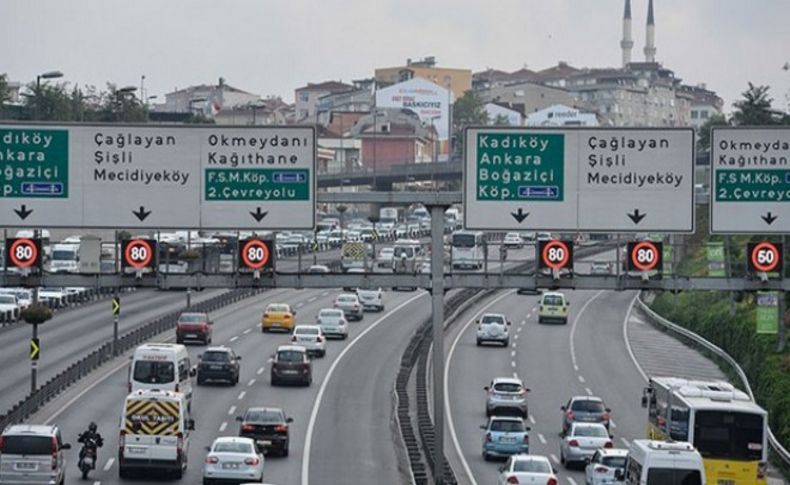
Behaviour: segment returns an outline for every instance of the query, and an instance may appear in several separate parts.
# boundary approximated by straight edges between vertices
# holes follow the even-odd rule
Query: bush
[[[49,320],[53,317],[53,313],[51,309],[43,305],[38,304],[36,305],[32,305],[21,312],[20,317],[21,319],[30,324],[42,324]]]

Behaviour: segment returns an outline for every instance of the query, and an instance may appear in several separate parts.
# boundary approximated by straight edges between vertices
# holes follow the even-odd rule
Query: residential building
[[[226,84],[224,78],[219,78],[217,85],[198,85],[178,90],[165,94],[165,103],[153,105],[150,110],[157,112],[182,113],[199,113],[212,118],[223,110],[232,109],[242,106],[248,106],[259,101],[261,97]]]
[[[294,110],[293,105],[286,103],[279,97],[272,96],[263,99],[259,99],[246,105],[238,105],[228,109],[224,109],[215,114],[213,118],[216,124],[221,125],[282,125],[289,124],[294,122]]]
[[[6,81],[7,92],[9,99],[5,102],[10,105],[19,105],[22,103],[21,94],[22,85],[18,82]]]
[[[316,107],[318,123],[327,125],[333,112],[369,112],[375,104],[373,86],[365,88],[328,94],[319,98]]]
[[[516,126],[524,126],[524,114],[520,111],[511,107],[503,106],[496,103],[487,103],[484,108],[488,116],[489,124],[497,125]]]
[[[716,115],[721,115],[724,103],[722,98],[719,97],[715,92],[708,90],[705,84],[701,84],[697,86],[682,86],[682,89],[692,96],[690,111],[690,125],[696,128],[700,128],[712,117]]]
[[[525,66],[521,69],[510,73],[500,70],[490,69],[473,74],[472,79],[472,89],[477,92],[509,84],[517,84],[534,80],[536,75],[536,71],[530,70]]]
[[[327,95],[354,91],[355,87],[345,83],[337,81],[327,81],[319,83],[310,83],[295,90],[295,117],[297,122],[302,122],[306,121],[317,122],[317,117],[319,100]]]
[[[574,105],[575,99],[573,94],[565,89],[529,82],[519,82],[521,83],[494,86],[478,93],[481,99],[486,102],[493,102],[520,111],[526,115],[557,104]]]
[[[421,78],[443,87],[451,90],[456,99],[472,88],[472,72],[468,69],[446,68],[436,67],[436,58],[432,56],[416,61],[407,58],[406,65],[393,67],[375,69],[375,78],[378,89],[416,78]]]
[[[584,112],[571,106],[561,105],[555,105],[527,115],[526,126],[540,126],[563,127],[577,126],[590,127],[599,126],[598,118],[595,113]]]
[[[360,118],[351,131],[352,136],[361,140],[361,164],[364,169],[378,171],[385,170],[394,165],[431,162],[435,158],[436,140],[436,132],[431,126],[426,127],[415,113],[406,110],[395,108],[376,108],[370,113]]]

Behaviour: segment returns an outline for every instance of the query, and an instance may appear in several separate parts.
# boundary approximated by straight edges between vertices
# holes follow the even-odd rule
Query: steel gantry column
[[[433,414],[435,435],[434,444],[434,484],[443,485],[445,464],[444,453],[444,364],[444,248],[444,213],[449,205],[436,204],[428,206],[431,214],[431,276],[432,310],[433,364]]]

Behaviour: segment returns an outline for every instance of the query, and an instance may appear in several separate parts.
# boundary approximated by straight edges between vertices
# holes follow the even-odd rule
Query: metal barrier
[[[15,405],[4,415],[0,417],[0,430],[5,429],[8,425],[21,422],[39,409],[70,386],[103,364],[114,358],[112,351],[112,344],[109,340],[79,360],[73,363]],[[164,315],[146,324],[133,329],[119,337],[118,344],[118,354],[125,352],[163,332],[175,328],[176,322],[181,311],[177,310]],[[192,305],[191,309],[197,312],[210,312],[267,290],[249,288],[247,289],[233,290],[196,304]]]
[[[100,300],[111,296],[117,293],[123,293],[136,290],[133,288],[121,288],[117,289],[104,287],[86,287],[77,292],[67,293],[59,298],[50,298],[39,301],[39,304],[46,306],[54,311],[69,308],[74,308],[80,305]],[[21,308],[4,312],[0,312],[0,328],[20,322]]]
[[[652,310],[642,299],[642,295],[640,292],[637,302],[641,310],[651,319],[653,323],[692,342],[696,345],[703,348],[724,361],[734,369],[746,391],[750,397],[754,402],[754,396],[746,375],[738,363],[728,354],[722,349],[700,336],[666,319]],[[768,440],[772,449],[779,458],[783,461],[786,466],[790,466],[790,454],[777,439],[769,427],[768,430]]]

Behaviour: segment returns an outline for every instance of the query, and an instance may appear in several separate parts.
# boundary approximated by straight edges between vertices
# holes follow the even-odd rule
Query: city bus
[[[451,253],[452,269],[459,269],[466,268],[477,269],[482,268],[485,259],[484,236],[484,232],[457,231],[451,234]]]
[[[767,481],[767,412],[758,405],[745,393],[725,381],[706,381],[667,377],[653,377],[643,392],[642,406],[648,408],[648,421],[647,434],[649,439],[660,440],[686,441],[692,443],[703,457],[707,483],[718,485],[765,485]]]

